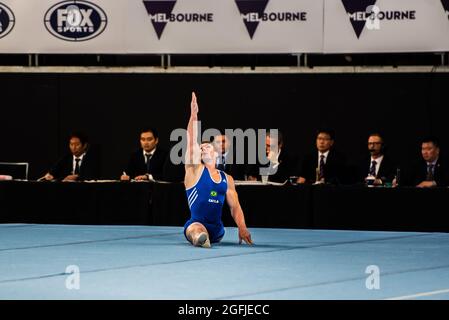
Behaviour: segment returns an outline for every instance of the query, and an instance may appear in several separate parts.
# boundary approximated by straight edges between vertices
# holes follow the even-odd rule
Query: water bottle
[[[396,181],[396,185],[399,186],[400,186],[400,168],[397,168],[396,173],[396,178],[395,176]]]

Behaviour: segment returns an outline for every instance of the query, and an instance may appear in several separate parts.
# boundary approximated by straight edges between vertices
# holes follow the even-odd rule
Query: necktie
[[[324,178],[324,167],[325,165],[324,160],[325,156],[324,155],[320,155],[319,172],[319,178],[320,180]]]
[[[151,170],[151,161],[152,155],[148,153],[147,155],[147,153],[145,154],[146,160],[146,171],[147,169],[146,173],[152,173],[150,172]]]
[[[434,179],[434,171],[433,173],[434,165],[432,164],[428,164],[427,169],[427,174],[426,181],[433,181]]]
[[[80,168],[79,164],[81,159],[79,158],[75,158],[75,168],[74,173],[75,175],[79,175],[80,173]]]
[[[223,171],[225,171],[226,165],[226,164],[225,161],[226,163],[225,156],[222,156],[222,163]]]
[[[223,171],[225,171],[225,158],[224,156],[221,156],[220,160],[221,159],[220,163],[217,163],[217,169]]]
[[[370,170],[369,171],[369,175],[372,176],[376,176],[376,168],[377,162],[374,160],[373,159]]]

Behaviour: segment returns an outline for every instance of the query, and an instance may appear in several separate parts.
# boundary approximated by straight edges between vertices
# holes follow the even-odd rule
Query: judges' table
[[[449,219],[448,210],[449,188],[422,189],[412,188],[370,188],[363,186],[334,186],[320,185],[316,186],[268,185],[249,184],[236,186],[240,201],[248,227],[342,229],[371,230],[422,231],[440,231],[449,232]],[[80,224],[122,224],[182,226],[190,215],[183,183],[115,182],[76,183],[1,181],[0,186],[0,222]],[[223,211],[223,221],[226,226],[236,226],[226,205]]]
[[[0,222],[29,223],[85,224],[151,224],[150,201],[152,183],[102,182],[39,182],[5,181],[0,183]]]
[[[449,188],[415,188],[411,187],[389,188],[380,187],[370,188],[363,186],[319,186],[314,186],[312,203],[313,211],[313,228],[334,229],[412,231],[436,231],[449,232],[449,210],[448,206]]]
[[[237,185],[236,188],[247,225],[254,227],[291,228],[310,228],[312,222],[311,195],[310,196],[311,186],[296,186],[286,185],[284,186],[253,184],[247,185]],[[182,225],[188,220],[190,215],[184,185],[182,184],[155,184],[153,191],[153,220],[156,225]],[[229,207],[225,205],[223,210],[222,219],[225,226],[236,226],[231,216]]]

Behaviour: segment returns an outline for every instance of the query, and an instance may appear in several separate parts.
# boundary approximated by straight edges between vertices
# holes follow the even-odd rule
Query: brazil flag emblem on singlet
[[[219,194],[215,191],[211,191],[210,194],[212,197],[215,197]]]

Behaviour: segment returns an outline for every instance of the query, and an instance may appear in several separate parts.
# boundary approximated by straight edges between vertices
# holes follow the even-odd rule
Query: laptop
[[[0,162],[0,175],[9,176],[10,176],[15,180],[28,180],[28,177],[29,163],[25,162],[16,163],[10,162]]]

